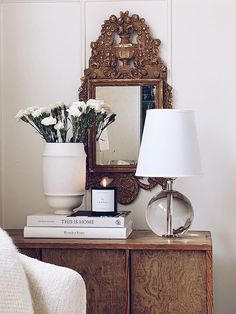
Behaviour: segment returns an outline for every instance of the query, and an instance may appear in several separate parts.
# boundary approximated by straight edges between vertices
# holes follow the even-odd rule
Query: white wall
[[[22,228],[25,224],[27,214],[48,208],[43,196],[41,177],[41,156],[43,144],[40,138],[26,125],[16,123],[14,119],[15,114],[20,108],[35,104],[44,105],[57,100],[71,101],[77,98],[77,88],[80,84],[81,71],[90,56],[89,43],[97,39],[102,22],[113,13],[118,15],[121,10],[136,13],[145,18],[151,29],[154,37],[162,39],[161,55],[168,64],[174,89],[174,106],[180,108],[190,108],[196,111],[204,175],[200,177],[177,180],[175,187],[186,194],[192,201],[195,211],[194,229],[212,231],[214,255],[214,293],[215,313],[235,314],[236,302],[235,295],[236,285],[236,247],[234,239],[236,235],[235,221],[236,217],[235,205],[236,201],[236,136],[235,123],[236,109],[234,97],[234,80],[236,76],[236,43],[234,38],[236,2],[232,0],[191,0],[75,1],[5,1],[1,2],[1,44],[0,48],[1,64],[1,135],[1,182],[2,188],[1,208],[3,224],[6,228]],[[131,210],[136,228],[146,228],[144,210],[149,199],[157,192],[157,188],[150,192],[142,191],[136,201],[125,208]]]
[[[3,207],[3,192],[2,194],[3,188],[2,171],[3,167],[2,165],[3,157],[2,159],[3,154],[1,153],[0,154],[0,195],[0,226],[3,225],[2,219],[3,215],[2,211]],[[2,7],[0,2],[0,66],[2,65],[2,61],[1,63],[2,57]],[[2,82],[3,84],[2,77],[2,72],[0,67],[0,124],[2,125],[3,118],[2,113]],[[3,145],[2,144],[3,135],[2,137],[2,132],[0,132],[0,148],[2,152]],[[2,128],[1,129],[2,131]]]
[[[172,45],[173,66],[172,71],[174,88],[176,92],[176,107],[194,108],[197,114],[199,135],[201,147],[204,174],[203,178],[193,178],[188,184],[186,179],[181,181],[181,187],[190,197],[194,201],[196,217],[194,227],[198,229],[207,229],[212,231],[214,250],[214,280],[216,313],[235,313],[236,303],[235,295],[236,285],[236,248],[234,239],[236,235],[235,221],[236,217],[235,207],[236,197],[235,189],[236,185],[236,137],[235,122],[236,108],[234,90],[234,83],[236,72],[235,56],[236,52],[236,44],[231,32],[236,28],[236,21],[235,17],[236,3],[230,0],[225,1],[205,0],[190,1],[186,0],[177,0],[173,2],[172,20],[173,30],[172,34],[173,38]]]
[[[2,80],[2,118],[1,133],[3,137],[2,149],[3,165],[2,172],[3,194],[3,222],[6,227],[19,227],[24,225],[28,213],[48,208],[42,192],[41,171],[41,158],[43,143],[39,136],[30,127],[16,122],[14,118],[16,113],[19,109],[33,105],[45,105],[60,100],[67,102],[77,99],[77,89],[80,84],[81,66],[81,8],[79,2],[39,3],[21,2],[23,3],[2,3],[2,62],[1,66]]]

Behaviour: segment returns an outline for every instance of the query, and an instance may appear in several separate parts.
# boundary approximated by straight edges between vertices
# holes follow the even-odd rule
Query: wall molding
[[[5,145],[5,141],[4,120],[4,116],[3,95],[3,83],[4,85],[3,73],[2,68],[3,70],[3,16],[2,7],[0,4],[0,121],[1,125],[0,130],[1,131],[0,138],[0,151],[1,149],[0,156],[0,206],[0,225],[4,226],[4,217],[5,199],[4,194],[5,196],[5,187],[4,183],[5,179],[5,161],[4,157]]]
[[[81,74],[83,77],[84,71],[84,70],[86,67],[86,7],[85,0],[81,0]]]
[[[172,86],[172,0],[167,0],[167,38],[168,54],[167,58],[168,70],[168,75],[167,79],[168,83]]]

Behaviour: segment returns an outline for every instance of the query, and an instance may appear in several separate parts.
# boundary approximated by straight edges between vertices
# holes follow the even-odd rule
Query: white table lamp
[[[146,216],[147,222],[152,231],[161,236],[172,237],[185,233],[191,225],[194,216],[192,207],[190,201],[182,194],[172,189],[173,180],[179,177],[183,177],[197,175],[201,174],[201,166],[197,134],[195,124],[194,112],[190,110],[170,109],[152,109],[147,111],[137,167],[136,176],[143,177],[162,177],[167,178],[167,187],[156,196],[152,198],[146,211]]]

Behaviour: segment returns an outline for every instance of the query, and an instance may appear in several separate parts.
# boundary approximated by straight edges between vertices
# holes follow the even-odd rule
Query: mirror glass
[[[156,86],[152,85],[144,85],[142,86],[96,86],[96,99],[104,100],[105,104],[109,105],[111,109],[116,115],[116,120],[104,130],[96,144],[96,165],[136,165],[137,161],[144,123],[147,109],[155,108],[155,104]]]

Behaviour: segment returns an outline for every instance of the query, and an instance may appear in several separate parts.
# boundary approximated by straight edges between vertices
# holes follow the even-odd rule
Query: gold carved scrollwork
[[[87,100],[94,94],[90,89],[89,80],[109,80],[109,85],[117,85],[117,80],[132,79],[133,84],[139,85],[138,80],[158,79],[163,82],[163,96],[162,103],[160,108],[172,108],[172,89],[167,82],[167,68],[159,55],[160,40],[152,38],[149,28],[144,19],[135,14],[130,16],[128,11],[124,12],[120,12],[120,16],[111,15],[104,23],[101,27],[101,33],[97,41],[91,43],[91,56],[89,60],[89,67],[85,69],[81,87],[79,89],[79,100]],[[140,178],[135,177],[134,173],[127,172],[123,169],[118,169],[109,174],[104,167],[104,172],[95,172],[87,170],[87,189],[91,186],[99,186],[102,178],[106,175],[112,179],[111,186],[117,186],[118,190],[118,201],[122,204],[129,204],[136,198],[139,192],[140,188],[149,190],[158,184],[165,186],[166,180],[162,178],[149,178],[145,184]],[[94,153],[88,147],[88,154]]]
[[[136,13],[130,16],[128,11],[120,13],[120,17],[118,19],[115,15],[111,15],[109,19],[105,21],[102,27],[101,34],[96,42],[91,42],[91,56],[89,62],[89,67],[84,72],[83,82],[81,87],[79,90],[79,99],[84,100],[88,100],[88,79],[143,79],[143,78],[162,79],[165,83],[167,79],[167,68],[159,56],[159,47],[162,42],[158,39],[153,39],[150,33],[149,27],[146,24],[144,19],[139,17]],[[120,39],[119,44],[115,43],[115,38],[116,34]],[[132,43],[132,35],[136,42]],[[170,92],[168,89],[168,93],[170,96]]]

